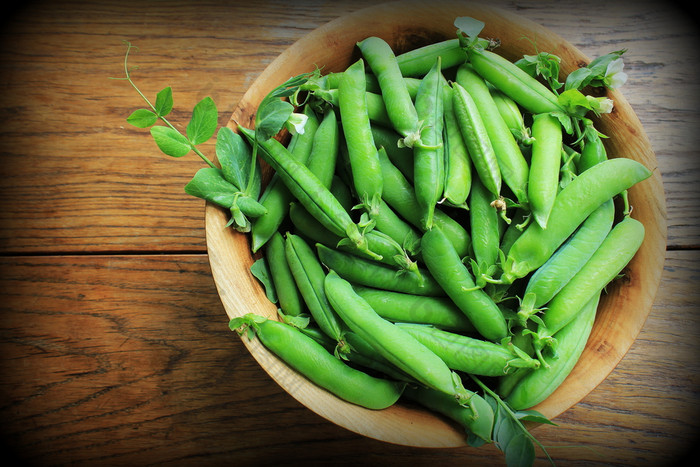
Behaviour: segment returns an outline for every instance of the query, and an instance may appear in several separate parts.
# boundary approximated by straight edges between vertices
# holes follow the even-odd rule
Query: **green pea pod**
[[[331,354],[320,344],[290,325],[249,314],[232,320],[228,326],[241,334],[252,330],[264,346],[309,380],[344,400],[370,409],[381,410],[394,404],[402,394],[405,384],[374,377],[351,367]]]
[[[569,323],[583,307],[618,275],[634,256],[641,245],[644,237],[644,225],[631,217],[627,217],[615,225],[600,246],[586,263],[548,304],[546,310],[542,316],[542,325],[538,327],[538,338],[545,341]],[[540,345],[536,339],[536,349]]]
[[[406,178],[397,167],[392,164],[388,157],[383,157],[380,150],[380,163],[384,180],[383,198],[390,207],[394,209],[396,213],[405,219],[415,227],[422,229],[423,224],[421,210],[416,199],[414,187]],[[450,240],[453,246],[461,257],[466,256],[469,250],[471,239],[466,229],[451,217],[440,209],[436,209],[433,218],[434,225],[442,231]]]
[[[323,225],[332,232],[355,244],[357,248],[379,257],[368,249],[366,240],[352,220],[350,216],[337,199],[307,167],[294,159],[283,145],[273,137],[268,140],[258,142],[261,155],[280,177],[290,191],[313,216]],[[255,135],[253,131],[239,125],[238,129],[253,145],[255,141]]]
[[[418,253],[420,242],[420,236],[414,228],[395,213],[388,204],[382,200],[380,204],[377,216],[375,217],[376,225],[375,229],[387,235],[393,239],[406,250],[409,254],[414,255]]]
[[[500,376],[497,381],[497,386],[496,391],[502,399],[506,398],[512,391],[513,389],[523,378],[534,370],[533,368],[517,368],[516,370],[506,375]],[[516,327],[513,330],[513,336],[511,340],[512,344],[514,345],[531,357],[535,357],[535,351],[532,342],[532,335],[528,332],[523,332],[527,329],[534,330],[535,326],[533,322],[528,322],[528,328]]]
[[[358,250],[355,245],[344,242],[342,238],[332,233],[322,225],[301,206],[297,202],[290,205],[289,217],[297,232],[314,243],[319,243],[330,248],[337,248],[354,255],[375,261],[379,261],[398,270],[415,273],[419,273],[417,263],[412,261],[407,251],[402,248],[396,241],[376,229],[365,233],[365,237],[369,250],[382,257],[378,260],[373,256],[368,254],[363,250]]]
[[[346,144],[354,186],[363,207],[371,217],[376,213],[382,192],[382,181],[376,148],[373,140],[367,107],[366,92],[366,82],[363,59],[360,59],[348,67],[344,72],[338,88],[338,101],[341,122]]]
[[[467,57],[466,53],[460,46],[458,39],[451,39],[434,43],[405,52],[396,56],[397,61],[403,77],[422,77],[427,74],[434,64],[437,58],[441,57],[441,65],[442,69],[447,69],[458,65],[464,62]]]
[[[555,112],[565,113],[564,109],[559,105],[557,96],[543,84],[510,61],[493,52],[477,48],[467,49],[468,61],[474,68],[478,74],[529,112],[535,114],[539,114]]]
[[[512,99],[496,89],[491,88],[490,92],[501,116],[518,143],[524,146],[530,146],[534,141],[531,135],[530,129],[526,126],[522,112],[516,103]]]
[[[580,157],[577,164],[577,171],[580,173],[597,164],[606,160],[607,160],[607,153],[601,137],[596,134],[592,138],[585,141]]]
[[[372,131],[375,143],[379,149],[383,148],[392,164],[394,164],[409,181],[413,181],[413,149],[407,147],[398,145],[398,141],[402,138],[393,129],[385,128],[373,124]]]
[[[395,130],[405,138],[408,146],[412,146],[411,140],[415,140],[419,124],[419,120],[416,109],[410,96],[406,83],[403,78],[396,58],[393,51],[387,42],[377,37],[368,37],[357,44],[361,54],[376,77],[384,100],[387,112]]]
[[[280,307],[285,314],[293,316],[298,316],[305,311],[304,302],[291,270],[285,254],[285,239],[279,232],[275,232],[266,244],[265,255],[267,261],[271,276],[278,298]]]
[[[556,117],[548,114],[540,114],[534,116],[532,127],[533,139],[528,190],[530,206],[534,219],[543,229],[547,228],[548,220],[558,191],[561,162],[562,141],[563,137],[561,125]]]
[[[502,281],[508,283],[524,276],[543,265],[549,258],[595,209],[608,200],[637,183],[651,176],[651,172],[643,165],[635,160],[624,158],[614,158],[596,165],[582,173],[561,190],[557,196],[550,215],[552,221],[548,223],[547,229],[543,229],[536,223],[531,223],[511,247],[503,267]]]
[[[453,85],[453,108],[471,159],[477,174],[486,188],[497,197],[500,196],[502,178],[496,155],[485,125],[474,100],[466,89],[456,82]]]
[[[277,175],[273,176],[260,197],[260,203],[266,208],[267,212],[253,221],[251,227],[251,247],[253,252],[258,251],[279,228],[287,214],[289,203],[295,198]],[[306,164],[311,153],[314,135],[319,125],[318,119],[309,106],[305,106],[304,113],[308,118],[303,132],[293,135],[288,146],[289,154],[301,164]]]
[[[356,294],[349,282],[331,270],[327,275],[325,281],[326,293],[332,305],[347,326],[376,349],[380,354],[395,366],[421,383],[434,389],[453,396],[462,404],[467,404],[472,394],[464,388],[458,375],[450,370],[440,358],[410,335],[393,324],[379,316],[366,301]]]
[[[388,128],[392,128],[392,123],[387,112],[386,105],[382,95],[374,92],[366,91],[365,97],[366,101],[368,117],[371,123],[380,125]],[[337,89],[323,89],[315,90],[312,94],[314,98],[328,103],[333,107],[338,107],[339,103],[338,96],[339,91]]]
[[[321,244],[316,245],[320,260],[328,268],[334,270],[341,276],[354,284],[385,289],[391,291],[431,296],[444,296],[444,292],[427,271],[418,269],[418,272],[408,271],[399,274],[396,269],[372,260],[368,260],[348,253],[329,248]]]
[[[613,224],[615,213],[615,207],[612,199],[605,202],[591,214],[566,242],[548,259],[546,263],[536,270],[529,279],[523,295],[523,300],[518,314],[521,319],[521,324],[542,306],[549,302],[586,263],[602,243],[610,231]]]
[[[502,312],[493,300],[481,289],[477,288],[472,277],[447,237],[438,229],[432,229],[423,235],[421,244],[423,261],[436,282],[443,288],[446,293],[470,320],[479,333],[487,339],[498,342],[508,336],[508,327]]]
[[[570,373],[581,356],[589,337],[593,326],[600,295],[595,294],[573,320],[558,332],[555,336],[557,340],[557,357],[546,357],[545,364],[525,375],[508,394],[505,400],[514,410],[522,410],[530,408],[543,401],[557,389]]]
[[[493,196],[478,179],[474,179],[469,202],[469,212],[471,231],[472,246],[475,261],[479,271],[485,274],[493,274],[499,258],[500,242],[500,227],[501,219],[496,208],[492,207]]]
[[[528,205],[528,180],[530,169],[510,129],[503,118],[484,79],[477,73],[470,64],[463,64],[457,69],[456,81],[467,90],[474,101],[485,127],[497,160],[502,179],[511,190],[521,205]]]
[[[475,328],[464,314],[454,304],[448,297],[435,297],[396,292],[373,288],[358,286],[354,286],[357,294],[367,301],[380,316],[394,323],[400,322],[432,325],[441,329],[464,333],[475,333]]]
[[[430,229],[433,224],[433,218],[436,205],[443,195],[444,179],[443,116],[443,80],[440,70],[440,61],[439,57],[433,67],[423,80],[417,94],[415,107],[422,125],[420,135],[420,141],[413,146],[414,152],[414,187],[418,203],[421,208],[424,230]]]
[[[461,406],[449,395],[431,389],[409,384],[403,393],[407,398],[416,402],[431,410],[441,414],[453,420],[463,427],[468,434],[476,436],[480,441],[476,441],[470,438],[468,443],[472,446],[477,446],[485,442],[490,442],[495,418],[492,406],[480,395],[474,394],[471,398],[470,404],[479,415],[474,418],[473,411]]]
[[[309,169],[321,182],[326,188],[331,188],[335,171],[336,163],[339,151],[339,129],[337,119],[335,112],[331,110],[326,112],[314,135],[312,146],[306,165]]]
[[[328,301],[325,294],[324,285],[325,273],[321,264],[312,248],[299,236],[287,233],[285,247],[285,254],[289,268],[296,283],[299,291],[309,311],[315,322],[323,332],[336,341],[339,353],[347,353],[348,349],[343,341],[343,332],[340,320]]]
[[[397,323],[398,326],[406,331],[436,354],[453,370],[461,371],[469,374],[485,376],[502,376],[513,372],[519,368],[537,368],[541,364],[538,360],[530,357],[524,352],[514,347],[511,342],[503,345],[443,330],[430,326],[419,324]]]
[[[471,188],[472,178],[472,169],[468,151],[455,116],[453,105],[453,88],[446,85],[443,89],[444,115],[444,138],[445,178],[443,196],[446,202],[453,206],[464,207]]]

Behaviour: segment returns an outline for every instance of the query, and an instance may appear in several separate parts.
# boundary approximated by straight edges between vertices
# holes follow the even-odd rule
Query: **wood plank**
[[[130,127],[124,119],[142,103],[125,82],[108,79],[123,75],[124,39],[140,47],[131,64],[140,67],[133,75],[146,95],[151,96],[167,85],[174,88],[176,107],[171,120],[183,129],[196,102],[207,95],[216,100],[223,124],[251,82],[280,51],[312,29],[342,14],[376,3],[368,0],[353,2],[302,1],[291,5],[279,1],[257,2],[255,7],[241,2],[203,1],[146,2],[102,0],[98,1],[36,2],[17,13],[0,34],[4,46],[0,54],[0,74],[5,91],[0,97],[3,149],[0,155],[0,253],[11,254],[58,252],[205,251],[203,203],[184,194],[181,189],[202,163],[192,155],[175,161],[160,154],[146,131]],[[591,57],[626,47],[629,82],[622,90],[637,112],[652,140],[667,189],[670,248],[698,246],[698,179],[700,161],[694,156],[698,141],[698,85],[695,80],[697,63],[697,30],[678,8],[653,2],[560,2],[499,2],[494,3],[542,24],[565,37]],[[203,147],[211,155],[211,143]]]
[[[5,298],[0,306],[0,400],[1,438],[11,453],[32,464],[141,464],[175,462],[179,465],[232,463],[266,465],[283,462],[400,464],[425,465],[436,462],[504,465],[501,454],[494,447],[436,450],[409,448],[363,438],[323,420],[286,394],[257,365],[238,338],[230,332],[204,255],[158,255],[150,256],[86,256],[1,258],[0,263],[0,292]],[[637,341],[610,377],[579,404],[556,419],[558,427],[540,426],[534,431],[558,464],[613,465],[659,465],[689,450],[698,432],[698,364],[696,353],[700,319],[695,311],[700,294],[694,285],[700,272],[697,251],[670,251],[656,305]],[[546,464],[540,452],[538,466]]]

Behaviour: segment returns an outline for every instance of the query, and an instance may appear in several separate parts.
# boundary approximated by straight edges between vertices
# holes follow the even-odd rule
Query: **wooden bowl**
[[[267,67],[246,93],[232,115],[230,126],[234,129],[237,122],[250,127],[257,107],[264,95],[290,77],[322,66],[324,73],[343,70],[358,57],[355,43],[371,35],[382,37],[399,53],[424,44],[455,37],[454,18],[468,15],[486,23],[481,37],[500,38],[501,46],[497,51],[510,59],[533,53],[533,45],[521,37],[536,38],[538,49],[561,56],[563,75],[591,60],[562,38],[533,22],[512,13],[485,5],[452,1],[404,1],[376,5],[337,19],[315,30],[292,45]],[[664,193],[654,153],[639,120],[620,92],[612,91],[608,93],[615,103],[615,111],[601,118],[597,127],[610,138],[605,141],[610,157],[624,156],[635,159],[654,171],[653,176],[633,187],[629,192],[634,216],[646,226],[646,237],[640,250],[627,268],[625,278],[609,288],[599,307],[595,325],[580,361],[564,383],[549,397],[534,408],[552,419],[577,403],[606,378],[629,349],[643,326],[652,306],[659,283],[665,255],[666,230]],[[466,445],[463,429],[427,411],[399,403],[385,410],[373,411],[343,401],[313,384],[287,366],[254,340],[243,339],[251,354],[280,386],[305,406],[334,423],[362,435],[392,443],[426,447],[453,447]],[[225,227],[228,213],[210,204],[206,208],[206,237],[212,273],[222,301],[229,318],[252,312],[276,319],[276,307],[266,299],[263,289],[248,270],[253,262],[248,237]]]

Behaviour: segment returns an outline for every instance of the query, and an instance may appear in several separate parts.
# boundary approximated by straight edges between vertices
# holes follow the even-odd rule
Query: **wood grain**
[[[0,261],[0,290],[5,298],[0,323],[0,396],[0,434],[7,448],[31,465],[113,465],[167,463],[186,465],[309,463],[316,464],[355,463],[428,465],[439,459],[449,465],[466,464],[503,465],[501,454],[491,447],[432,450],[405,447],[367,439],[324,420],[289,396],[262,370],[237,336],[228,330],[205,255],[78,256],[6,258]],[[556,419],[557,427],[540,426],[534,432],[560,465],[662,465],[689,449],[698,431],[698,385],[697,336],[687,330],[699,328],[700,320],[695,310],[700,294],[687,286],[689,277],[698,277],[700,255],[694,251],[673,251],[668,254],[657,304],[634,346],[609,378],[577,405]]]
[[[39,1],[20,5],[0,27],[0,142],[0,369],[0,432],[5,456],[25,465],[265,465],[276,464],[465,465],[505,465],[494,447],[433,450],[403,447],[367,439],[330,423],[310,411],[277,386],[226,327],[226,315],[214,285],[206,253],[204,203],[183,194],[182,187],[201,164],[194,156],[175,161],[160,154],[146,131],[129,127],[124,118],[142,103],[126,83],[109,78],[123,76],[124,39],[140,48],[132,57],[137,83],[149,97],[167,85],[174,88],[176,107],[171,119],[183,129],[194,104],[207,94],[216,100],[223,125],[252,82],[279,53],[310,31],[343,14],[378,3],[370,0],[347,1],[245,2],[224,0],[149,2],[105,0]],[[641,1],[497,0],[489,3],[522,15],[563,36],[590,57],[625,47],[628,82],[621,90],[642,122],[656,154],[667,202],[668,248],[660,290],[641,334],[610,376],[580,403],[557,418],[558,427],[539,427],[535,431],[559,465],[671,466],[693,448],[700,431],[698,408],[698,250],[699,139],[698,30],[692,16],[672,2]],[[538,465],[549,465],[539,452]]]

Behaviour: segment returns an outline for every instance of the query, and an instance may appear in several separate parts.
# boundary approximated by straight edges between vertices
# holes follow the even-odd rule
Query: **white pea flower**
[[[621,57],[616,59],[609,63],[606,69],[605,76],[604,80],[608,87],[613,89],[621,87],[627,80],[628,75],[623,71],[624,65],[623,59]]]
[[[598,115],[603,114],[611,113],[613,109],[614,105],[613,100],[604,97],[600,97],[586,96],[587,99],[590,105],[591,110]]]
[[[293,134],[303,134],[305,130],[305,125],[308,119],[307,115],[299,113],[292,113],[289,117],[285,123],[286,128]]]

